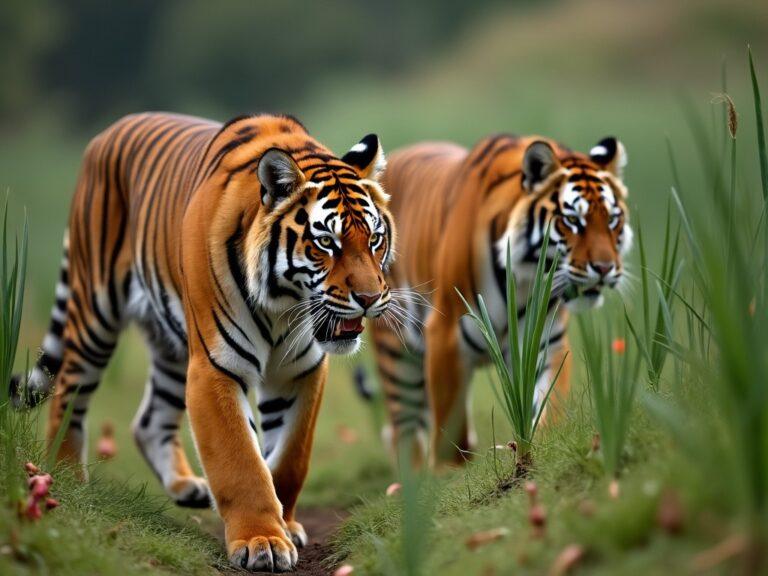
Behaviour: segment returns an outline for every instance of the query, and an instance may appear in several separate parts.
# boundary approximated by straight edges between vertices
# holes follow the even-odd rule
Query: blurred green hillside
[[[749,42],[759,64],[768,66],[768,3],[746,0],[504,2],[386,2],[333,0],[328,2],[229,2],[218,7],[202,0],[105,4],[94,0],[25,2],[11,0],[0,5],[0,167],[0,185],[9,190],[14,215],[20,218],[22,205],[28,209],[31,237],[28,291],[21,347],[34,355],[46,328],[68,209],[82,150],[90,137],[120,115],[141,109],[170,109],[224,120],[244,111],[279,110],[297,114],[318,138],[340,153],[369,131],[378,132],[388,150],[422,139],[450,139],[469,146],[489,132],[541,133],[583,150],[610,133],[623,139],[630,157],[627,178],[635,217],[642,216],[652,259],[672,179],[664,136],[670,135],[684,177],[684,192],[695,195],[703,184],[693,168],[697,153],[681,104],[691,101],[709,127],[723,116],[722,105],[711,103],[712,95],[727,88],[743,116],[742,138],[754,139],[744,54]],[[346,502],[358,497],[361,477],[377,487],[386,482],[386,460],[348,381],[350,361],[337,361],[321,417],[316,456],[305,501],[327,503],[343,491]],[[145,375],[142,349],[135,334],[124,343],[95,402],[93,424],[109,417],[117,421],[122,454],[108,470],[143,480],[152,480],[131,443],[126,427],[138,404]],[[341,425],[354,427],[360,438],[349,446],[339,444],[337,430]],[[481,442],[489,439],[487,400],[475,403],[481,417]],[[485,386],[480,399],[490,397]]]

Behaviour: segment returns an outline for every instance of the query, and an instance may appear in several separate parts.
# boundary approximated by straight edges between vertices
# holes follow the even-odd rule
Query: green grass
[[[587,368],[587,380],[598,434],[594,451],[601,456],[606,473],[617,479],[622,469],[626,439],[633,411],[639,377],[639,355],[632,349],[619,352],[611,349],[616,336],[610,330],[596,325],[597,321],[590,317],[578,317],[577,322],[583,346],[582,360]],[[626,329],[621,340],[626,342]]]

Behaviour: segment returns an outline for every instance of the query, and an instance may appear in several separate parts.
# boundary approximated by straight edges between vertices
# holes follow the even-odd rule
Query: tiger
[[[602,305],[604,288],[617,288],[626,276],[622,261],[632,244],[626,201],[628,192],[622,178],[626,162],[626,148],[614,137],[603,138],[586,156],[544,137],[498,134],[484,138],[470,150],[453,143],[431,142],[416,144],[391,153],[383,181],[399,231],[399,243],[404,249],[386,277],[393,291],[410,295],[395,302],[399,322],[377,324],[371,331],[376,365],[388,419],[383,434],[396,460],[407,441],[414,466],[452,467],[470,458],[477,439],[471,421],[470,383],[474,370],[490,361],[486,341],[469,316],[460,295],[477,311],[477,295],[482,294],[499,341],[507,343],[506,261],[508,248],[516,284],[517,315],[521,322],[547,231],[549,235],[548,253],[543,256],[551,262],[558,256],[549,311],[549,330],[544,366],[535,386],[534,413],[544,415],[545,399],[549,401],[550,424],[562,412],[569,389],[571,363],[566,332],[569,313]],[[370,392],[363,368],[356,373],[358,389]],[[551,382],[560,370],[550,398]]]
[[[52,397],[47,429],[48,442],[63,433],[57,459],[84,464],[87,446],[85,420],[89,404],[124,328],[133,320],[142,330],[152,359],[149,377],[132,429],[138,447],[170,498],[183,507],[215,507],[224,523],[227,552],[232,564],[249,570],[292,571],[308,536],[295,515],[297,499],[307,475],[315,425],[328,372],[328,354],[352,354],[360,347],[364,319],[378,318],[388,309],[391,294],[384,275],[395,251],[395,227],[379,177],[386,161],[378,136],[369,133],[340,158],[313,138],[298,120],[288,115],[245,115],[224,123],[168,113],[142,113],[122,118],[93,139],[85,151],[65,235],[61,275],[41,357],[27,378],[15,377],[10,386],[18,404]],[[205,478],[194,474],[179,438],[179,426],[186,409]],[[258,418],[253,414],[248,396],[255,389]]]

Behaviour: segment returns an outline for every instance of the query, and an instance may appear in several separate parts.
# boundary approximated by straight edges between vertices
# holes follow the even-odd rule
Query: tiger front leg
[[[193,355],[190,361],[187,389],[187,402],[191,425],[202,465],[205,471],[219,513],[225,525],[225,540],[230,561],[236,566],[250,570],[291,571],[296,567],[298,555],[284,522],[282,505],[278,499],[272,477],[265,461],[261,456],[255,431],[249,422],[250,410],[245,390],[235,381],[213,366],[209,357]]]
[[[431,419],[429,464],[434,468],[441,468],[447,465],[460,465],[470,458],[474,442],[474,434],[471,425],[467,399],[471,370],[463,361],[459,340],[458,319],[453,319],[447,316],[432,313],[426,325],[426,343],[425,370]]]
[[[328,371],[327,360],[321,352],[314,349],[307,355],[320,359],[308,358],[311,367],[301,371],[298,377],[280,387],[266,388],[258,403],[264,442],[264,450],[272,475],[277,495],[283,507],[283,517],[294,544],[300,548],[307,544],[307,535],[302,525],[297,521],[295,513],[297,500],[308,472],[316,422]]]

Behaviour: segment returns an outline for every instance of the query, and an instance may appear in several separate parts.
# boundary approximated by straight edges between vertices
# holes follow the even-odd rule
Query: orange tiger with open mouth
[[[50,330],[43,344],[43,354],[23,390],[18,376],[10,383],[17,402],[36,402],[54,389],[47,436],[52,439],[67,422],[58,458],[84,461],[87,408],[126,324],[133,319],[144,329],[152,360],[146,391],[133,425],[136,442],[170,497],[183,506],[208,507],[212,497],[225,524],[227,548],[233,564],[252,570],[292,571],[297,561],[297,547],[306,543],[305,531],[295,518],[295,505],[308,469],[315,423],[327,374],[326,352],[345,354],[358,350],[364,320],[386,312],[391,296],[384,274],[394,251],[395,232],[384,193],[377,180],[385,160],[377,137],[369,134],[340,159],[312,138],[298,121],[288,116],[245,116],[223,124],[171,114],[139,114],[122,119],[94,139],[86,150],[71,212]],[[186,407],[206,479],[194,476],[179,440],[178,428]],[[247,397],[256,388],[259,417],[253,416]]]

